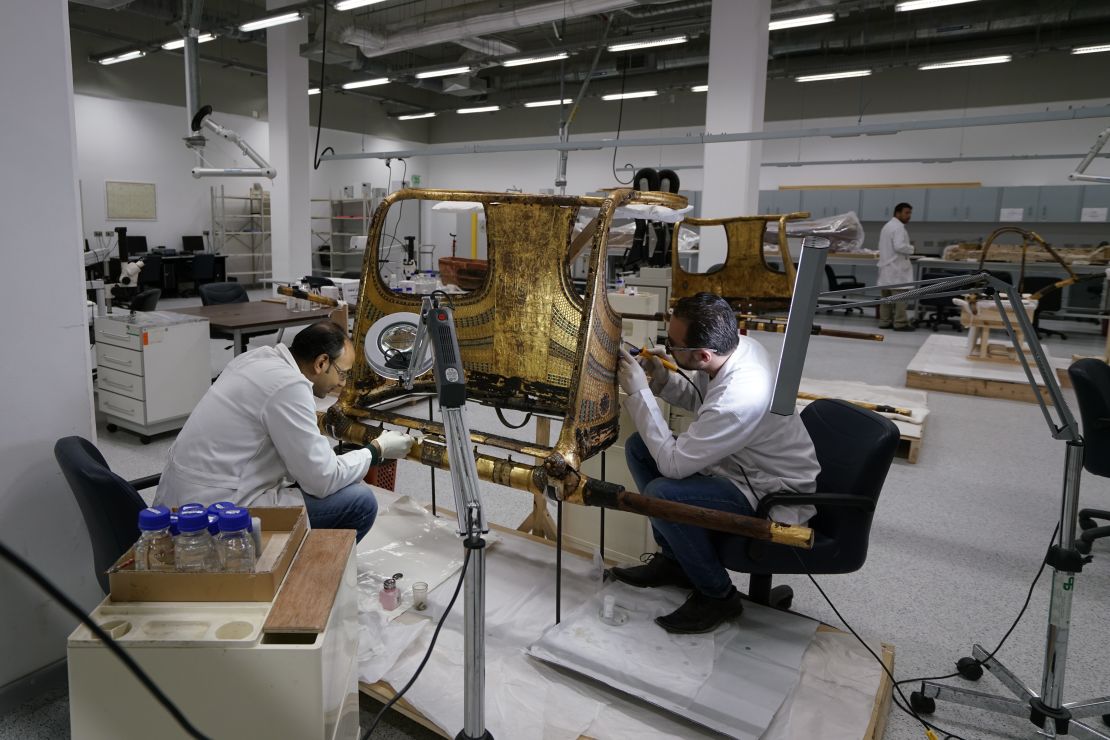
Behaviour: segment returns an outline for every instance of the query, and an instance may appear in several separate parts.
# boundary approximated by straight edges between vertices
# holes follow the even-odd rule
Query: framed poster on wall
[[[108,220],[156,220],[156,196],[154,183],[149,183],[114,181],[106,181],[105,185],[107,202],[106,215]]]

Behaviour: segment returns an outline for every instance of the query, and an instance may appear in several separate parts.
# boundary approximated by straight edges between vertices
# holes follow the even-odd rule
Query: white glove
[[[632,356],[625,348],[621,346],[618,362],[617,378],[620,388],[630,396],[642,390],[649,389],[649,383],[644,371]]]
[[[409,435],[390,430],[386,430],[370,443],[376,445],[383,459],[400,459],[406,456],[416,440]]]
[[[641,351],[635,358],[649,379],[650,390],[657,396],[667,384],[670,371],[664,366],[661,358],[674,364],[674,359],[670,357],[662,346],[654,346]]]

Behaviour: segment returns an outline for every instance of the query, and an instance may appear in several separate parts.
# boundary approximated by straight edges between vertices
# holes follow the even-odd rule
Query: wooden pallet
[[[966,339],[962,337],[952,337],[938,334],[929,337],[907,367],[906,386],[912,388],[1035,403],[1036,399],[1035,392],[1029,384],[1021,366],[1004,363],[981,362],[968,359],[966,355]],[[1039,390],[1046,403],[1051,404],[1051,400],[1044,387],[1040,385]],[[1049,357],[1050,364],[1059,369],[1062,361]],[[1040,384],[1040,376],[1034,367],[1034,375]]]

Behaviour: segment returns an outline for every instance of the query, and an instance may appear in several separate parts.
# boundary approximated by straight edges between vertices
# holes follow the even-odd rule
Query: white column
[[[770,0],[712,0],[709,66],[705,133],[735,133],[761,130],[763,126],[766,85]],[[736,142],[704,145],[704,172],[701,217],[720,217],[757,214],[759,175],[762,152],[761,142]],[[706,269],[723,261],[726,253],[725,239],[722,228],[710,228],[701,236],[699,268]]]
[[[4,225],[5,319],[0,326],[0,383],[4,423],[0,438],[0,541],[29,561],[84,608],[92,608],[102,596],[95,578],[87,530],[77,505],[52,455],[55,441],[76,434],[95,441],[88,331],[86,316],[68,7],[66,0],[15,0],[4,5],[10,21],[0,25],[0,89],[10,104],[0,107],[0,157],[5,175],[0,180],[0,216]],[[65,657],[65,637],[75,624],[50,598],[4,562],[0,571],[0,657],[0,687],[47,667]],[[84,182],[85,198],[104,198],[104,181]]]
[[[271,213],[273,276],[277,281],[297,279],[311,272],[310,177],[312,158],[309,130],[308,61],[300,55],[299,45],[307,41],[307,19],[267,29],[267,72],[270,161],[278,173],[272,182]],[[287,4],[284,0],[269,0],[268,6],[274,8]]]

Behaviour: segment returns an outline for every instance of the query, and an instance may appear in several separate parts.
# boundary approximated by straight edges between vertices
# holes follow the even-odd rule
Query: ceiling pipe
[[[571,151],[653,146],[697,145],[745,141],[785,140],[825,137],[851,137],[865,135],[889,135],[911,131],[936,130],[1087,119],[1110,117],[1110,105],[1087,108],[926,120],[908,120],[850,126],[809,128],[792,130],[713,134],[692,134],[681,136],[580,140],[572,142],[477,143],[433,145],[414,149],[323,155],[321,160],[383,159],[464,154],[534,151]]]

